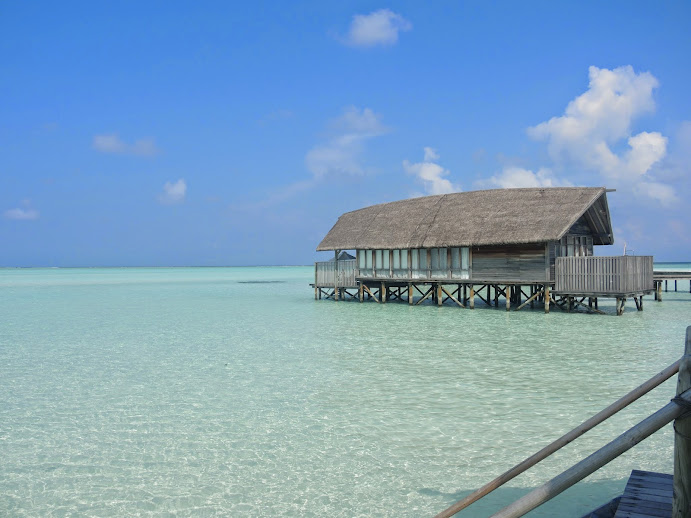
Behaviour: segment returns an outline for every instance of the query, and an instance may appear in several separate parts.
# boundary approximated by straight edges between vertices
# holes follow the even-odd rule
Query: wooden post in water
[[[442,284],[441,283],[437,283],[437,300],[438,306],[442,306],[443,302]]]
[[[381,282],[380,299],[383,305],[386,301],[388,297],[388,289],[386,286],[384,281]]]
[[[691,409],[674,421],[675,438],[673,491],[674,497],[672,518],[691,518]],[[685,351],[680,364],[676,394],[678,398],[682,393],[691,389],[691,325],[686,330]]]
[[[359,297],[359,301],[361,304],[364,300],[364,292],[363,285],[361,284],[359,284],[358,289]]]
[[[474,309],[475,305],[474,298],[475,300],[475,296],[474,285],[471,285],[470,290],[470,309]]]
[[[550,303],[551,297],[550,292],[550,288],[549,284],[545,284],[544,287],[544,301],[545,313],[549,313],[550,309]]]
[[[505,296],[506,294],[506,311],[510,311],[511,296],[510,292],[511,288],[509,285],[506,285],[505,290],[506,288]]]
[[[408,301],[409,305],[412,305],[413,303],[413,287],[412,283],[408,283]]]

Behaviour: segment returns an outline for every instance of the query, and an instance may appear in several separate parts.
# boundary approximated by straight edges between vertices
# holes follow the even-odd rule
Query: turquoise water
[[[691,322],[691,297],[685,280],[659,304],[647,296],[643,313],[630,304],[624,316],[615,317],[613,300],[599,305],[612,315],[534,311],[509,312],[479,306],[473,311],[447,306],[315,301],[310,287],[312,267],[275,268],[3,269],[0,279],[0,516],[383,516],[431,516],[544,446],[676,360],[682,354],[685,329]],[[670,382],[458,516],[486,516],[588,455],[671,399],[675,381]],[[621,492],[631,468],[672,472],[673,436],[669,426],[530,516],[579,516]]]

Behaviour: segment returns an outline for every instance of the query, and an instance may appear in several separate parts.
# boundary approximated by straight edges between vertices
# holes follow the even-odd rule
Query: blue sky
[[[691,260],[689,213],[691,156],[691,2],[252,2],[6,2],[0,5],[0,266],[234,265],[305,264],[323,256],[313,250],[341,213],[372,204],[426,194],[505,187],[577,185],[604,186],[618,190],[609,194],[616,244],[598,253],[621,254],[623,245],[661,261]]]

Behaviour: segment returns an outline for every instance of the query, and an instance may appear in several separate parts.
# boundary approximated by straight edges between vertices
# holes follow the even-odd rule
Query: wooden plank
[[[634,516],[667,518],[672,516],[672,475],[637,470],[633,470],[626,486],[614,518],[625,518]]]
[[[445,289],[446,288],[441,287],[441,289],[447,296],[459,306],[463,308],[465,308],[465,307],[461,302]],[[459,291],[460,293],[460,288]]]

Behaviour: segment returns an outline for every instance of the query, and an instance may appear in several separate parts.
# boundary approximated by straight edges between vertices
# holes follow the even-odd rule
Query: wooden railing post
[[[691,518],[691,409],[674,421],[675,440],[674,459],[674,484],[673,518]],[[678,377],[677,392],[678,398],[684,392],[691,389],[691,325],[686,330],[685,352],[681,360]]]

